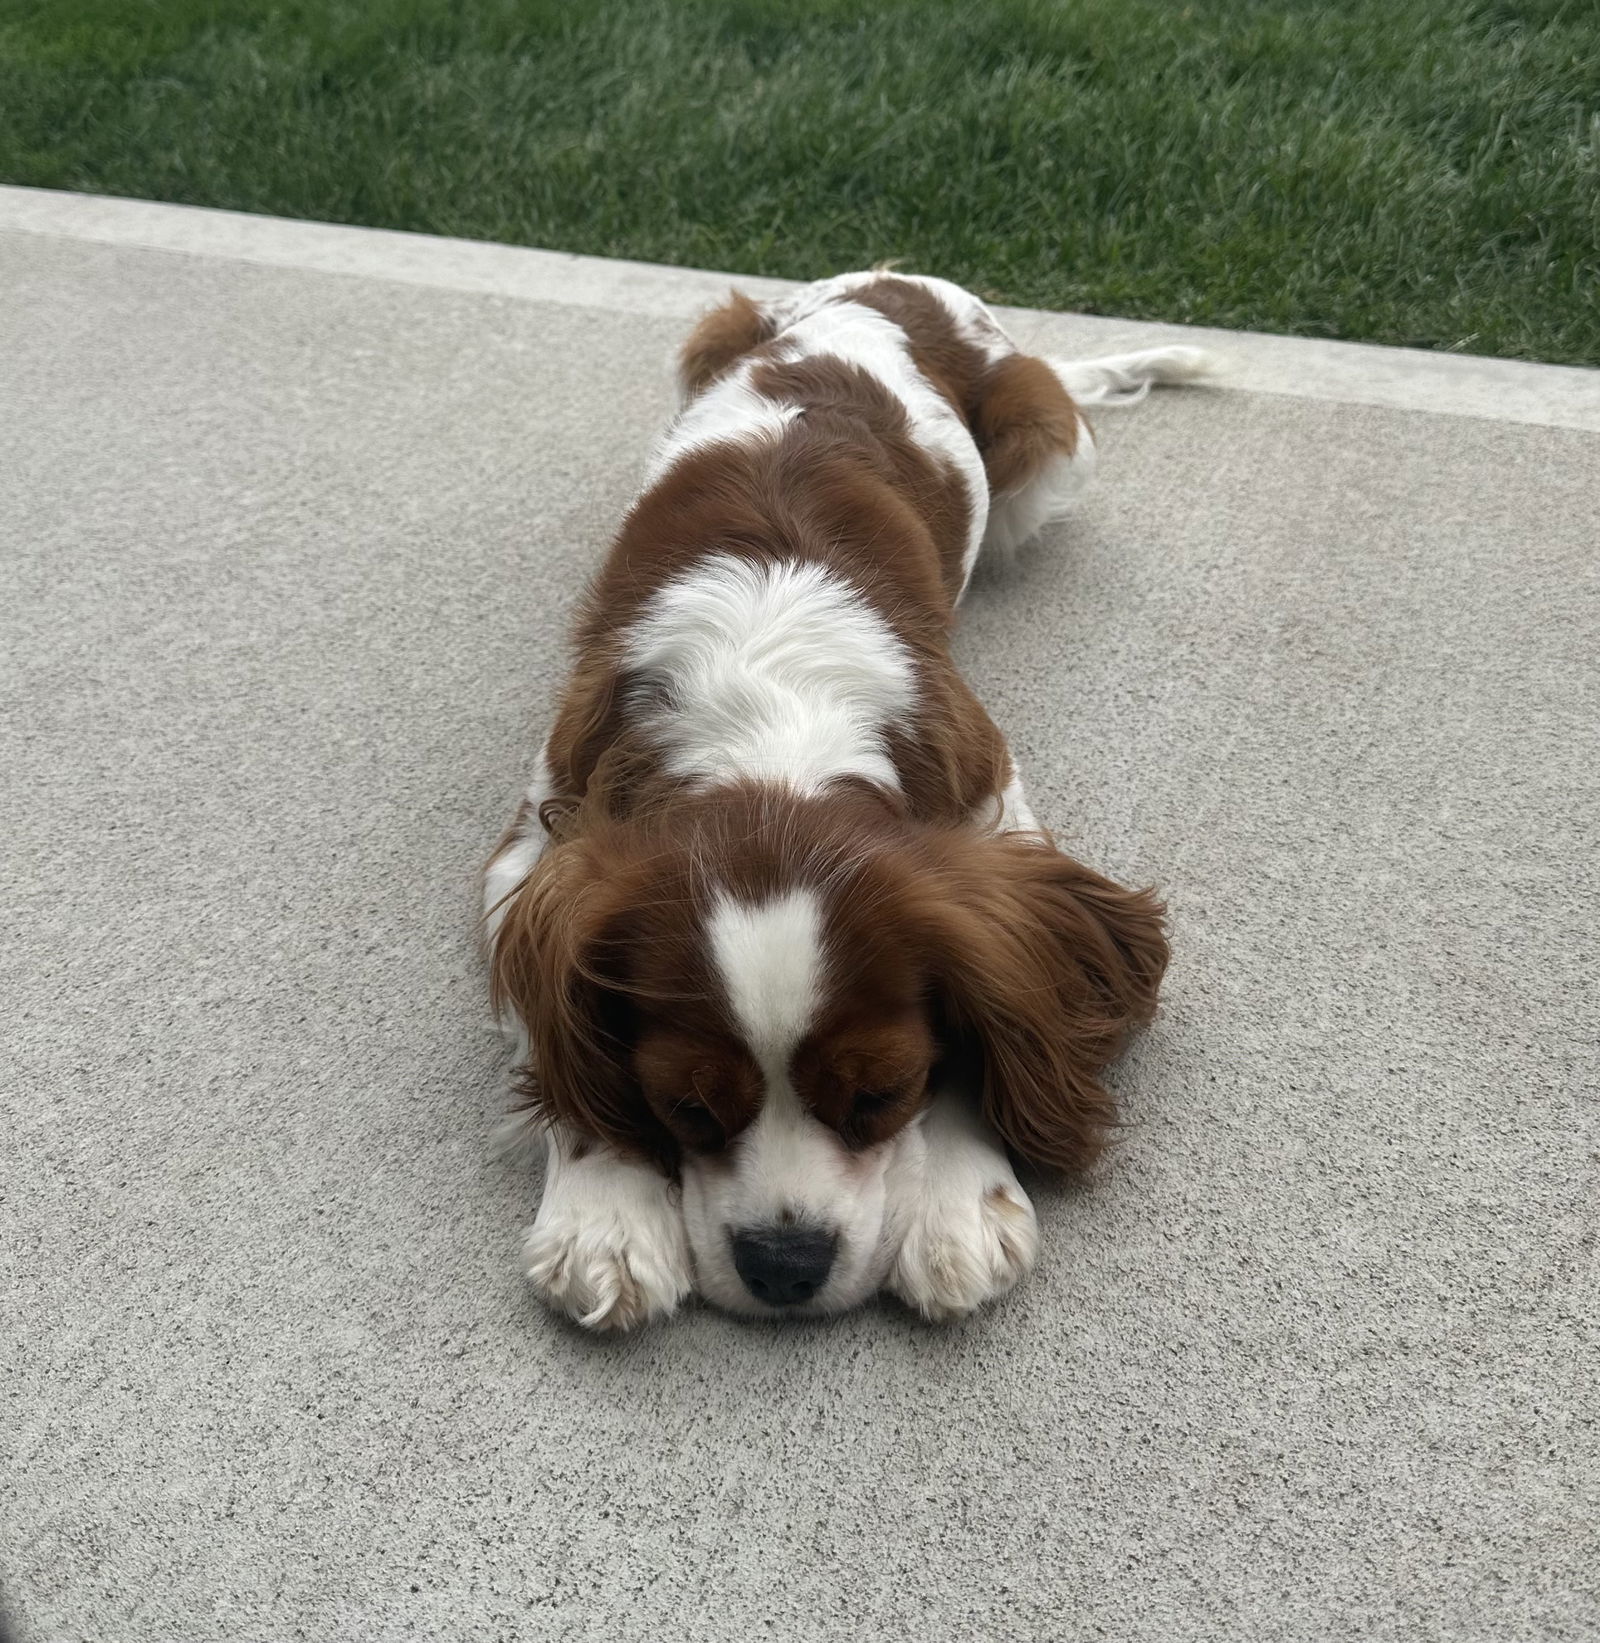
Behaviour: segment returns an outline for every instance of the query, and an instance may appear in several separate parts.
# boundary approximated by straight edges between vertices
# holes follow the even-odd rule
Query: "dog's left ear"
[[[1119,1051],[1129,1028],[1152,1017],[1168,955],[1161,904],[1150,891],[1127,891],[1064,855],[1036,836],[948,830],[928,840],[927,898],[921,903],[944,1004],[957,1031],[979,1039],[985,1060],[984,1105],[987,1118],[1021,1156],[1040,1165],[1076,1171],[1092,1162],[1117,1119],[1113,1102],[1098,1076]]]

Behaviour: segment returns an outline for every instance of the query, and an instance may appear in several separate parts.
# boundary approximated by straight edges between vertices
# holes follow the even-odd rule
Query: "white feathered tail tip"
[[[1206,350],[1186,345],[1174,345],[1080,361],[1049,361],[1071,396],[1080,405],[1132,405],[1144,399],[1153,385],[1184,383],[1206,375],[1214,360]]]

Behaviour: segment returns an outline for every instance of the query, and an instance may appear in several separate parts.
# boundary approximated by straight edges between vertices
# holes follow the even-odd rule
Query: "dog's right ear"
[[[602,842],[585,838],[550,845],[526,879],[506,900],[491,952],[491,995],[496,1015],[511,1014],[526,1034],[527,1058],[518,1075],[524,1099],[540,1118],[626,1151],[667,1161],[672,1146],[645,1100],[633,1070],[634,1026],[632,1008],[619,983],[628,912],[637,888],[632,863],[612,858]]]

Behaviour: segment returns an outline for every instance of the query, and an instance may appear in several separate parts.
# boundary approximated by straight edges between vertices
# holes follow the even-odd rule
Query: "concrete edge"
[[[688,319],[736,285],[756,296],[791,290],[793,282],[376,229],[302,221],[129,199],[0,185],[0,231],[19,232],[620,312]],[[997,311],[1020,344],[1036,352],[1070,356],[1182,341],[1209,348],[1217,357],[1217,387],[1600,433],[1600,371],[1463,355],[1000,307]]]

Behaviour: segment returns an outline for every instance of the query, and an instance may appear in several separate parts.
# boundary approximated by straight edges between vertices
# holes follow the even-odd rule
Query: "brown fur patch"
[[[554,840],[567,839],[583,826],[580,812],[588,801],[598,802],[607,816],[625,816],[639,795],[659,779],[659,760],[629,711],[628,683],[616,654],[614,636],[598,633],[581,646],[579,661],[562,699],[545,751],[552,794],[539,806],[539,819]]]
[[[954,664],[927,668],[921,678],[921,700],[916,721],[911,728],[891,727],[884,736],[913,816],[955,824],[965,823],[984,802],[1002,791],[1010,775],[1010,759],[1005,739]]]
[[[686,398],[697,395],[734,367],[744,357],[772,337],[772,324],[756,303],[742,293],[733,290],[725,302],[702,317],[679,352],[679,383]]]
[[[853,288],[843,300],[858,303],[880,312],[906,334],[915,366],[929,379],[970,426],[988,367],[983,350],[960,335],[949,309],[934,292],[914,281],[887,274]]]
[[[933,292],[911,280],[886,275],[854,289],[846,299],[880,311],[906,333],[917,368],[936,385],[967,423],[982,456],[992,495],[1002,495],[1019,488],[1057,455],[1071,456],[1076,450],[1080,424],[1077,408],[1055,372],[1043,360],[1021,353],[1009,354],[990,365],[982,349],[962,336],[944,302]]]
[[[992,496],[1001,496],[1020,489],[1043,468],[1060,456],[1071,457],[1076,451],[1081,430],[1078,410],[1054,371],[1043,360],[1016,353],[999,361],[985,376],[974,410],[973,431],[983,457]]]
[[[1129,1029],[1151,1018],[1168,957],[1161,905],[1151,893],[1128,891],[1031,836],[947,830],[927,837],[933,871],[922,887],[921,917],[943,978],[943,993],[954,1022],[982,1043],[985,1068],[984,1099],[987,1118],[1021,1156],[1035,1163],[1076,1172],[1093,1163],[1116,1119],[1113,1101],[1098,1074],[1118,1053]]]
[[[877,378],[845,360],[817,356],[795,361],[776,360],[757,366],[751,381],[758,391],[784,403],[799,405],[813,432],[828,423],[842,444],[855,444],[863,471],[895,488],[913,507],[932,539],[951,606],[959,594],[972,512],[963,480],[948,464],[913,439],[904,406]]]
[[[712,898],[726,893],[755,904],[793,885],[800,865],[832,882],[853,874],[906,825],[885,808],[853,790],[805,801],[780,790],[746,785],[693,796],[622,822],[593,819],[578,837],[549,847],[508,909],[491,963],[495,1006],[512,1008],[525,1027],[537,1078],[524,1077],[523,1097],[542,1117],[670,1165],[684,1147],[703,1155],[720,1151],[753,1117],[763,1096],[760,1075],[738,1038],[704,935]],[[900,1007],[911,1008],[917,993],[906,989]]]

